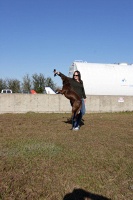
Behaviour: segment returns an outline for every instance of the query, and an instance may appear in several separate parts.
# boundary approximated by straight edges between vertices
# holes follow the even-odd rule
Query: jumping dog
[[[63,86],[61,90],[58,89],[57,92],[63,95],[68,99],[69,99],[72,107],[72,112],[71,119],[72,119],[76,118],[78,114],[80,111],[82,103],[81,99],[76,92],[72,89],[70,84],[69,82],[69,78],[60,73],[61,74],[58,74],[61,78],[62,80]],[[57,74],[56,68],[55,70],[54,68],[54,76],[58,75]]]

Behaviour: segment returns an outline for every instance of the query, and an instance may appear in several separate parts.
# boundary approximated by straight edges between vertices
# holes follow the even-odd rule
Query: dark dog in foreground
[[[70,100],[72,108],[72,114],[71,118],[73,118],[74,117],[75,119],[80,111],[82,103],[81,99],[75,91],[73,91],[69,82],[69,78],[61,74],[59,74],[60,78],[61,77],[63,85],[62,90],[57,90],[57,92],[63,95],[68,99]],[[56,76],[57,74],[57,72],[55,68],[54,70],[54,76]]]

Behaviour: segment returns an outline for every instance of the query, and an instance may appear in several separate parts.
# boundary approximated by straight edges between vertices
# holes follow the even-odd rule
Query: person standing
[[[82,103],[81,109],[77,117],[76,116],[76,121],[75,118],[74,120],[75,116],[73,117],[72,122],[72,126],[73,128],[71,129],[75,130],[79,130],[80,128],[80,126],[82,118],[86,111],[85,107],[86,97],[85,91],[84,87],[83,82],[81,79],[81,73],[77,70],[73,73],[73,77],[72,78],[68,77],[67,77],[69,80],[69,82],[71,86],[72,90],[74,90],[78,95],[81,99]],[[60,72],[56,72],[56,74],[58,74],[60,76],[66,76]],[[72,102],[70,102],[71,104],[72,106]]]

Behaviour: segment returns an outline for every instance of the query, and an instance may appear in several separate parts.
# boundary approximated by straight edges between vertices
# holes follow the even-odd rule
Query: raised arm
[[[62,80],[68,79],[70,78],[66,76],[60,72],[56,71],[56,69],[54,69],[53,73],[54,71],[54,76],[58,75],[59,76],[60,76]]]

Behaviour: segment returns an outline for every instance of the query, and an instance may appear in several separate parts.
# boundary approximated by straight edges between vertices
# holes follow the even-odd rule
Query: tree
[[[53,81],[49,76],[47,79],[46,77],[45,86],[50,87],[54,90],[56,90],[56,83],[55,85]]]
[[[7,85],[6,80],[0,79],[0,93],[2,89],[6,89],[7,87]]]
[[[15,93],[19,93],[20,91],[20,81],[16,79],[7,79],[7,84],[8,88],[12,90],[14,94]]]
[[[45,88],[45,79],[43,74],[41,72],[39,75],[36,73],[32,75],[33,81],[33,89],[38,93],[43,93]]]
[[[0,93],[2,89],[10,89],[14,92],[12,93],[17,93],[21,91],[22,90],[26,90],[24,91],[30,92],[31,89],[33,89],[38,93],[44,93],[45,87],[45,86],[50,87],[55,91],[57,88],[56,84],[53,81],[50,77],[46,78],[45,78],[43,74],[41,72],[39,75],[36,73],[31,76],[31,77],[27,74],[23,77],[23,81],[21,82],[17,79],[8,79],[2,80],[4,79],[0,78]]]
[[[26,74],[23,78],[22,86],[22,90],[25,91],[30,92],[32,84],[32,82],[28,74]]]

